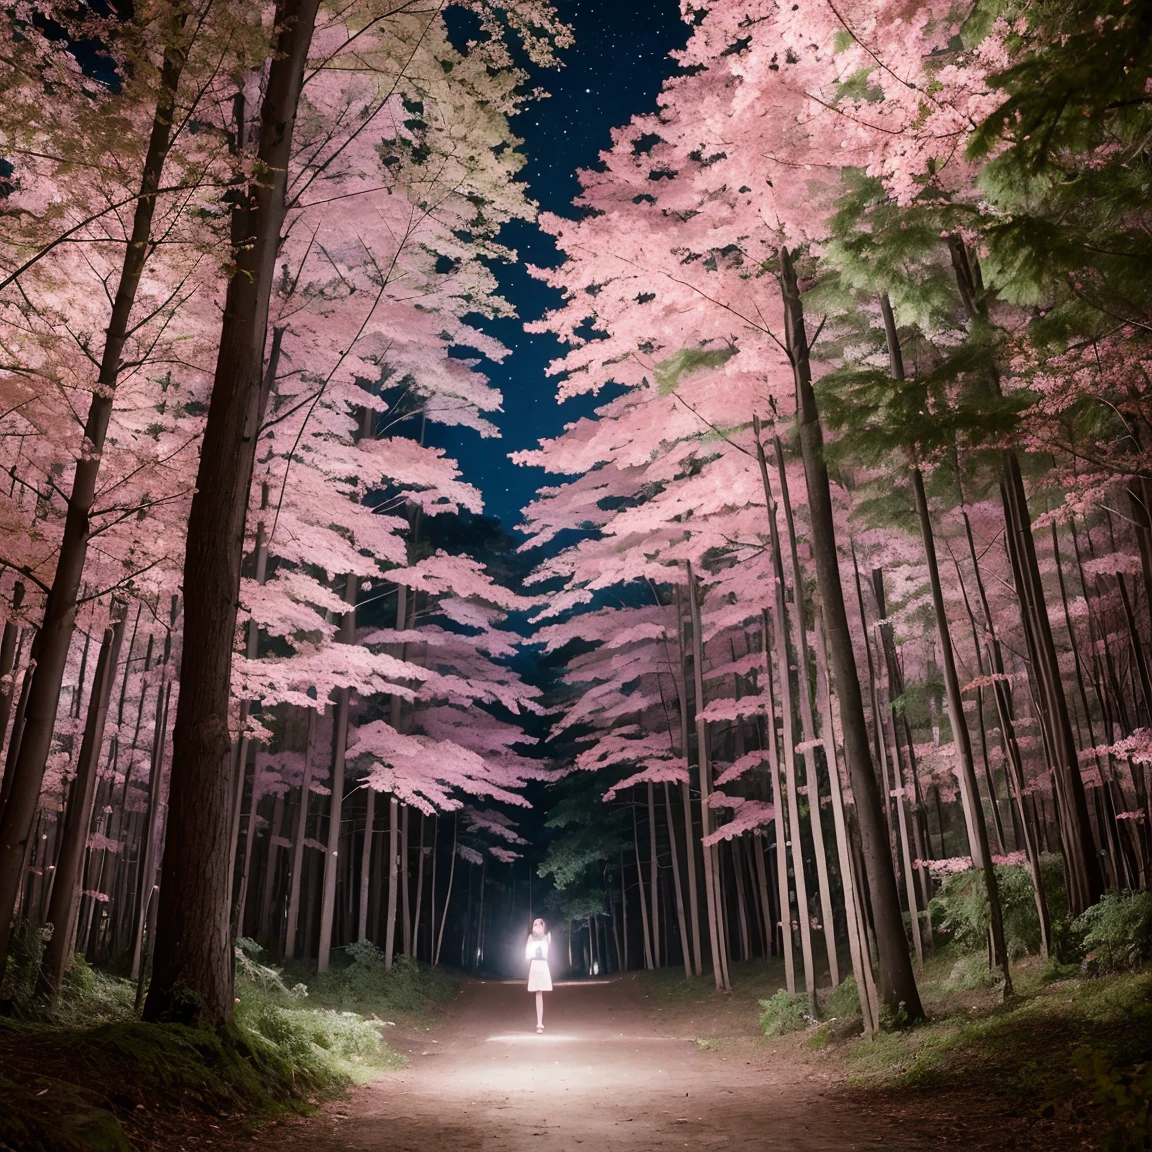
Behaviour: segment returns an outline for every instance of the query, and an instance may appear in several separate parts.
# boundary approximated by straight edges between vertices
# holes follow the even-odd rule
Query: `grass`
[[[79,960],[70,965],[55,1011],[23,1019],[0,1019],[0,1147],[39,1152],[119,1152],[140,1144],[174,1146],[192,1131],[221,1134],[248,1129],[280,1113],[310,1110],[316,1103],[405,1060],[382,1039],[391,1023],[428,1028],[438,1006],[455,996],[459,986],[455,978],[404,961],[385,971],[379,952],[361,947],[323,976],[298,972],[288,976],[266,964],[254,944],[241,940],[237,955],[237,1003],[234,1023],[220,1035],[176,1025],[149,1025],[135,1019],[133,984],[93,970]]]
[[[942,1095],[1017,1118],[1028,1124],[1049,1124],[1053,1140],[1074,1140],[1087,1131],[1119,1150],[1144,1149],[1152,1081],[1144,1070],[1152,1056],[1152,971],[1137,971],[1087,978],[1030,959],[1014,965],[1015,996],[1005,1004],[996,992],[956,977],[957,959],[946,952],[933,960],[918,984],[930,1019],[924,1025],[848,1044],[842,1051],[854,1086],[867,1094],[898,1095],[903,1108],[919,1097],[927,1109]],[[1134,1125],[1139,1130],[1135,1136],[1122,1134]]]

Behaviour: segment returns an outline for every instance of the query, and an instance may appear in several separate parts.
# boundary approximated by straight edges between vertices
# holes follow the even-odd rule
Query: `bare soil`
[[[266,1152],[587,1152],[654,1152],[658,1149],[755,1149],[764,1152],[913,1152],[918,1149],[972,1146],[938,1121],[919,1131],[887,1108],[870,1108],[842,1087],[842,1075],[830,1062],[800,1058],[799,1049],[765,1044],[754,1036],[755,1017],[728,1021],[720,1011],[723,1039],[703,1039],[687,1014],[648,1002],[634,981],[622,979],[560,983],[546,998],[544,1034],[536,1035],[533,1000],[520,982],[470,981],[442,1024],[429,1034],[397,1038],[396,1046],[410,1057],[410,1065],[356,1090],[314,1118],[285,1120],[254,1135]]]

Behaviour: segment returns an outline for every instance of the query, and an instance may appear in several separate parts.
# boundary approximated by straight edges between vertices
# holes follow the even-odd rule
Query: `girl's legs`
[[[542,1032],[543,1028],[543,993],[537,990],[536,996],[537,1030]]]

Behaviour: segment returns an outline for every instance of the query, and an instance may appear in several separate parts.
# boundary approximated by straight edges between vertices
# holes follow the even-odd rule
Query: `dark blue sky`
[[[549,98],[532,105],[513,124],[528,160],[522,176],[542,210],[568,215],[578,188],[576,170],[593,165],[599,152],[609,145],[611,128],[624,123],[635,113],[653,110],[662,81],[675,67],[666,54],[686,43],[689,28],[680,20],[677,0],[557,0],[558,13],[573,27],[577,43],[564,53],[562,69],[535,73],[530,81],[552,93]],[[558,296],[528,276],[522,264],[497,268],[498,277],[522,321],[493,323],[489,329],[513,350],[502,365],[488,365],[490,378],[504,395],[504,411],[496,417],[503,437],[483,441],[473,433],[452,429],[429,429],[429,440],[446,448],[459,461],[465,478],[483,490],[487,514],[499,518],[509,530],[519,522],[519,511],[546,480],[544,472],[512,465],[507,453],[535,445],[539,438],[557,434],[565,424],[590,411],[592,402],[576,400],[559,407],[555,398],[556,380],[545,376],[545,368],[561,347],[549,337],[525,334],[520,322],[536,319],[557,302]],[[556,264],[553,242],[533,226],[521,224],[506,230],[502,239],[518,250],[522,262],[545,266]]]

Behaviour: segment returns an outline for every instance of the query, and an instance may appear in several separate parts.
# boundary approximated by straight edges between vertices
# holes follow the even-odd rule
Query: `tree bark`
[[[86,419],[82,449],[76,461],[54,576],[31,652],[31,677],[22,711],[22,737],[10,769],[12,780],[0,819],[0,971],[7,959],[11,924],[21,882],[24,858],[54,731],[62,683],[75,626],[76,607],[90,540],[90,522],[103,450],[126,346],[131,330],[131,315],[149,254],[157,194],[171,142],[177,93],[188,50],[184,30],[189,14],[178,7],[173,10],[169,39],[158,75],[158,91],[130,237],[124,251],[96,382]]]
[[[1055,784],[1069,886],[1070,913],[1077,916],[1102,896],[1104,886],[1090,825],[1085,790],[1079,770],[1078,757],[1035,548],[1030,515],[1017,451],[1010,447],[1001,453],[1002,471],[1001,494],[1006,526],[1006,543],[1012,561],[1023,626],[1030,650],[1029,674],[1047,737]],[[989,322],[978,265],[972,261],[962,238],[954,234],[947,238],[957,285],[970,325],[984,325]],[[995,396],[1000,394],[999,375],[993,366],[986,375],[989,389]]]
[[[707,803],[711,790],[711,775],[707,723],[700,715],[704,705],[703,674],[703,646],[697,582],[690,562],[686,562],[688,601],[692,632],[694,689],[696,719],[697,757],[700,787],[701,836],[705,876],[705,890],[715,982],[718,990],[729,990],[725,942],[722,934],[720,918],[720,890],[718,882],[715,846],[705,843],[711,832],[711,811]]]
[[[234,637],[247,510],[262,407],[263,357],[267,334],[269,301],[285,210],[286,188],[297,108],[319,0],[277,0],[274,41],[263,99],[256,161],[259,177],[250,182],[233,215],[233,273],[228,283],[215,377],[188,526],[184,572],[185,635],[194,640],[183,648],[174,742],[168,832],[163,863],[153,978],[145,1006],[145,1018],[218,1026],[233,1019],[233,992],[229,906],[231,803],[231,743],[228,719]]]
[[[688,891],[688,911],[694,975],[700,976],[703,972],[697,875],[697,858],[689,783],[685,781],[680,788],[685,831],[686,876]],[[674,600],[676,613],[680,679],[679,686],[679,706],[681,737],[681,752],[687,769],[690,765],[690,734],[691,726],[689,714],[687,659],[684,616],[680,585],[675,585]],[[627,948],[627,933],[624,941]]]
[[[317,973],[324,973],[329,967],[334,925],[337,878],[341,862],[339,856],[343,809],[343,797],[351,692],[350,687],[337,688],[333,735],[333,755],[327,839],[324,863],[318,948]],[[355,616],[359,579],[349,572],[345,581],[344,602],[349,607],[342,617],[338,642],[351,645],[355,638]]]
[[[97,770],[125,624],[123,605],[113,605],[113,613],[118,617],[105,629],[101,643],[82,741],[64,820],[48,915],[53,931],[43,957],[38,990],[41,997],[50,1002],[54,1001],[68,960],[73,951],[79,905],[79,883],[86,853],[95,797]]]
[[[785,311],[786,344],[793,368],[797,394],[798,435],[804,462],[812,532],[811,544],[830,648],[832,677],[840,703],[845,751],[857,811],[867,879],[872,902],[880,964],[879,993],[892,1017],[912,1022],[924,1018],[904,931],[896,880],[889,853],[881,800],[878,791],[840,577],[828,471],[823,451],[823,436],[813,389],[803,308],[791,255],[783,245],[779,250],[781,287]]]

